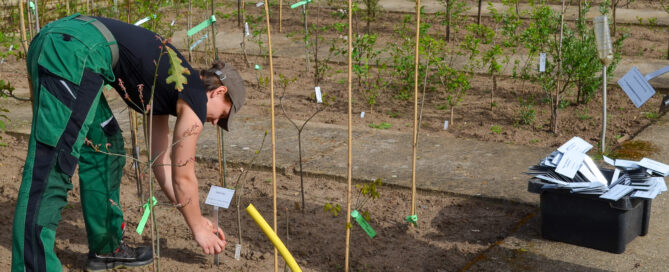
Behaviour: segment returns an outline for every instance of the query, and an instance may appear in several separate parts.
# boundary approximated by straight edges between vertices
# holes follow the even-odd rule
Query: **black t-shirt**
[[[155,71],[155,64],[158,60],[162,44],[158,38],[158,35],[144,28],[108,18],[94,17],[108,28],[118,43],[119,51],[119,59],[113,71],[117,82],[110,83],[124,99],[129,106],[137,111],[141,111],[138,106],[143,105],[144,109],[149,104]],[[203,123],[206,121],[206,108],[207,98],[205,89],[198,72],[194,70],[181,54],[170,43],[166,44],[174,50],[182,61],[182,65],[191,71],[187,79],[188,83],[184,85],[184,89],[180,92],[175,89],[174,83],[166,84],[170,65],[168,55],[163,55],[160,61],[156,83],[152,110],[154,115],[176,115],[176,105],[179,97],[187,103]],[[120,86],[118,79],[122,80],[129,98],[133,102],[127,101],[126,94]],[[141,99],[138,89],[139,84],[144,84]]]

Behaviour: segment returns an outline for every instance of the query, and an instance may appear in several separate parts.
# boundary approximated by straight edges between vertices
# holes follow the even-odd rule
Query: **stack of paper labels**
[[[546,157],[537,165],[531,166],[526,173],[545,182],[541,190],[566,189],[573,193],[598,195],[602,198],[616,201],[623,197],[628,195],[633,198],[653,199],[659,194],[667,190],[664,178],[669,175],[669,165],[667,165],[644,157],[641,161],[614,160],[604,156],[604,161],[616,169],[609,170],[607,176],[602,172],[591,158],[586,154],[593,146],[579,137],[574,137]]]

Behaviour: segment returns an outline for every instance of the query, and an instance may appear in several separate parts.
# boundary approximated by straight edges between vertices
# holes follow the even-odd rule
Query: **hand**
[[[203,249],[204,253],[208,255],[218,254],[218,253],[222,252],[226,244],[225,235],[221,228],[215,229],[212,223],[206,218],[202,217],[201,223],[196,227],[193,230],[194,237],[199,246]]]

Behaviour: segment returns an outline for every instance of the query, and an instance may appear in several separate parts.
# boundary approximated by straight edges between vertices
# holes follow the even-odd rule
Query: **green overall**
[[[115,41],[110,41],[90,22],[94,20],[73,15],[46,25],[32,41],[27,56],[27,66],[34,94],[33,117],[28,151],[14,217],[12,239],[12,271],[62,271],[62,266],[54,251],[55,236],[63,207],[67,204],[67,192],[72,189],[71,178],[78,164],[79,168],[81,202],[86,228],[89,250],[96,253],[109,253],[118,247],[122,236],[123,213],[119,205],[120,180],[125,162],[123,140],[120,129],[101,91],[104,84],[115,80],[112,68],[112,51],[110,47]],[[100,153],[85,142],[86,138],[99,148]]]

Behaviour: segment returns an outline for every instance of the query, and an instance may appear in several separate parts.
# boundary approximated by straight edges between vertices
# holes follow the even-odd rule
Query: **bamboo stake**
[[[212,35],[211,40],[212,38],[212,42],[214,57],[215,60],[218,60],[218,53],[216,45],[216,31],[215,27],[216,23],[214,21],[211,26]],[[213,16],[215,15],[214,10],[214,0],[211,0],[211,16]],[[219,156],[219,160],[220,162],[220,158]]]
[[[188,29],[191,29],[192,27],[192,0],[189,0],[188,5],[188,12],[187,19]],[[191,38],[187,36],[186,38],[187,40],[187,48],[189,49],[188,54],[188,61],[191,62],[192,62],[192,53],[190,49],[191,43]]]
[[[71,14],[70,9],[70,4],[69,2],[71,1],[67,0],[65,1],[66,3],[66,7],[67,15],[70,15]]]
[[[33,32],[33,27],[32,29],[33,24],[32,17],[32,12],[29,4],[26,1],[26,8],[28,20],[28,25],[27,30],[28,28],[28,34],[31,40],[32,40],[32,37],[34,37]]]
[[[25,55],[27,55],[28,51],[28,46],[26,34],[25,22],[23,4],[24,0],[19,0],[20,25],[21,39],[21,43],[23,47]],[[32,104],[33,98],[33,94],[32,81],[28,79],[29,86],[30,100]]]
[[[36,35],[40,30],[39,13],[38,3],[37,2],[34,4],[35,10],[34,9],[35,15],[35,19]]]
[[[275,233],[278,231],[277,226],[277,189],[276,166],[276,136],[275,125],[274,92],[273,83],[274,77],[273,68],[272,53],[271,36],[269,15],[268,6],[268,0],[264,0],[265,12],[267,28],[268,49],[270,73],[269,77],[271,113],[271,124],[272,156],[272,167],[273,189],[273,228]],[[274,271],[278,272],[278,252],[275,246],[274,251]]]
[[[282,0],[279,0],[279,33],[282,33]]]
[[[351,216],[350,218],[351,210],[351,198],[352,176],[352,52],[353,54],[352,45],[353,36],[352,31],[352,0],[348,0],[348,73],[347,77],[348,81],[348,144],[347,173],[347,202],[346,223],[345,258],[345,272],[349,272],[349,267],[350,259],[349,261],[350,249],[350,236]]]
[[[416,184],[416,168],[417,146],[418,113],[418,81],[419,63],[419,59],[420,17],[420,0],[416,0],[416,35],[415,56],[414,93],[414,119],[413,138],[412,147],[413,151],[412,164],[412,180],[411,203],[411,216],[415,215],[415,206]]]

